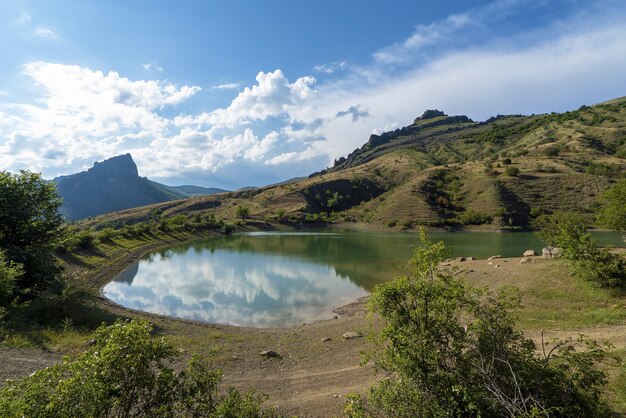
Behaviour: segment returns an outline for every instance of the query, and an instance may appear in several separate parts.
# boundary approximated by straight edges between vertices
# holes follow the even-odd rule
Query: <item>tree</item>
[[[235,209],[235,214],[237,218],[242,219],[246,219],[249,215],[250,213],[248,207],[240,205],[237,205]]]
[[[0,318],[2,318],[5,309],[13,299],[16,281],[23,274],[22,266],[6,260],[3,252],[0,250]]]
[[[535,220],[533,226],[537,229],[536,233],[540,240],[547,245],[555,246],[561,248],[563,254],[571,263],[575,274],[596,286],[611,288],[626,286],[626,260],[619,255],[610,253],[607,249],[599,247],[597,243],[586,229],[586,224],[581,214],[567,212],[550,215],[542,215]]]
[[[626,231],[626,178],[623,178],[614,185],[605,191],[601,199],[602,206],[601,207],[598,218],[600,224],[607,228],[620,231]]]
[[[365,359],[373,359],[378,370],[382,370],[387,376],[364,396],[351,395],[345,409],[349,417],[487,417],[532,417],[589,417],[608,416],[608,411],[600,391],[606,380],[606,374],[594,366],[606,356],[605,350],[595,342],[584,339],[557,341],[549,349],[544,343],[542,354],[537,354],[537,345],[515,328],[511,310],[519,307],[519,297],[510,291],[494,293],[468,285],[462,278],[439,265],[449,254],[442,243],[432,243],[422,230],[421,236],[422,246],[416,250],[407,268],[408,274],[377,286],[372,294],[368,309],[382,318],[382,330],[374,336],[378,348]]]
[[[192,417],[272,417],[276,414],[261,407],[262,397],[252,391],[240,393],[232,389],[222,395],[218,393],[218,384],[222,376],[221,371],[211,368],[209,362],[195,355],[184,370],[176,371],[170,366],[182,353],[162,338],[151,337],[152,326],[144,321],[118,322],[108,327],[103,325],[96,332],[93,346],[75,358],[67,357],[59,364],[38,371],[25,379],[9,382],[8,386],[0,390],[0,408],[3,412],[3,417],[112,417],[142,417],[146,416],[163,417],[187,416]]]
[[[60,270],[56,263],[54,251],[64,236],[63,221],[59,213],[61,202],[54,185],[42,179],[40,174],[22,171],[18,174],[12,174],[8,172],[0,172],[0,246],[5,252],[6,258],[12,262],[23,265],[24,274],[17,280],[17,286],[23,294],[31,290],[39,290],[57,279]]]

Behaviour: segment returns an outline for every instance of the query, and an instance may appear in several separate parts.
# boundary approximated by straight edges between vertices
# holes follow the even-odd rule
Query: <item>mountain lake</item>
[[[163,315],[214,323],[254,327],[288,326],[334,317],[333,309],[351,302],[368,294],[376,284],[389,280],[400,273],[420,240],[417,233],[369,232],[348,230],[327,229],[302,232],[253,232],[206,239],[173,246],[163,250],[147,254],[103,288],[105,296],[124,307]],[[506,257],[520,257],[525,250],[532,249],[540,254],[542,245],[531,232],[442,232],[429,234],[433,241],[444,241],[450,250],[452,257],[469,256],[482,260],[494,255]],[[603,245],[624,246],[620,233],[594,231],[593,236]]]

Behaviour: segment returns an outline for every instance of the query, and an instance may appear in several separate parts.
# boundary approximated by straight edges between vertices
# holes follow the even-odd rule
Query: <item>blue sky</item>
[[[370,134],[406,125],[426,109],[435,108],[481,120],[500,113],[538,113],[567,110],[626,95],[626,0],[585,1],[569,0],[516,0],[425,2],[323,1],[308,3],[293,1],[26,1],[3,1],[0,23],[0,168],[10,170],[29,169],[42,172],[46,178],[80,171],[105,158],[130,151],[143,175],[168,184],[193,184],[231,188],[272,183],[320,170],[364,143]]]

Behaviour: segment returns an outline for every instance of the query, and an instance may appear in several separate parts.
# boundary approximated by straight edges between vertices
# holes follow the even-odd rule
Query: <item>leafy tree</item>
[[[535,220],[534,227],[538,229],[536,233],[540,240],[547,245],[555,246],[561,248],[565,257],[571,261],[574,273],[588,282],[601,287],[621,287],[626,285],[626,259],[618,255],[610,253],[607,249],[599,247],[597,243],[586,229],[586,224],[581,215],[576,213],[565,212],[551,215],[542,215]]]
[[[0,250],[0,318],[3,316],[4,310],[9,304],[13,298],[17,279],[23,274],[22,266],[6,260],[4,253]]]
[[[4,250],[6,258],[11,261],[23,265],[24,273],[17,281],[17,286],[24,294],[30,289],[39,290],[57,279],[60,270],[56,263],[54,251],[64,236],[63,221],[59,213],[61,201],[53,184],[43,180],[39,174],[26,171],[22,171],[18,174],[12,174],[8,172],[0,172],[0,247]]]
[[[626,178],[623,178],[605,192],[602,197],[602,206],[598,217],[601,225],[608,228],[621,231],[626,231]]]
[[[349,417],[518,417],[596,417],[610,415],[600,391],[606,381],[606,374],[594,366],[606,356],[605,348],[586,339],[557,341],[551,347],[544,343],[542,353],[538,355],[536,343],[515,329],[511,310],[520,307],[517,294],[505,290],[496,294],[469,286],[462,278],[439,266],[450,255],[442,243],[432,243],[422,230],[421,236],[422,246],[416,250],[409,263],[407,275],[377,286],[372,295],[369,307],[372,313],[378,313],[383,321],[381,331],[374,336],[378,348],[364,360],[373,359],[378,370],[382,370],[387,377],[365,395],[350,395],[345,411]]]
[[[240,205],[237,205],[235,209],[235,214],[237,218],[242,219],[246,219],[249,215],[250,214],[249,209],[248,207]]]
[[[22,380],[9,382],[8,386],[0,391],[0,409],[5,417],[146,417],[174,417],[178,416],[201,417],[272,417],[276,414],[261,407],[262,397],[252,391],[240,393],[232,389],[224,395],[219,395],[217,386],[222,376],[220,370],[212,369],[207,361],[194,356],[183,371],[175,371],[170,364],[180,356],[180,352],[162,338],[151,338],[152,325],[144,321],[118,322],[108,327],[103,325],[96,331],[93,345],[89,350],[75,358],[65,357],[62,363],[41,370]]]

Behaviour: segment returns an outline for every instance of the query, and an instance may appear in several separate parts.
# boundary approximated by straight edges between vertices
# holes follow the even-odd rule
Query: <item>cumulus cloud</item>
[[[290,80],[280,69],[258,73],[253,85],[220,84],[210,89],[243,88],[228,105],[204,113],[189,112],[184,103],[201,89],[196,86],[179,86],[160,80],[131,80],[113,71],[107,73],[75,65],[36,62],[25,65],[22,72],[39,87],[40,96],[28,103],[11,103],[0,107],[0,166],[13,170],[28,168],[43,171],[47,177],[79,171],[96,160],[131,151],[142,174],[166,182],[203,184],[234,188],[270,183],[313,172],[362,145],[370,134],[407,124],[427,108],[439,108],[450,114],[466,114],[477,121],[498,113],[535,113],[567,110],[625,94],[626,84],[622,69],[626,67],[626,18],[623,11],[606,12],[599,6],[527,32],[510,34],[501,38],[492,37],[492,22],[500,22],[520,7],[542,3],[538,0],[504,0],[416,28],[406,39],[374,52],[368,64],[344,66],[341,61],[316,70],[328,74],[343,68],[341,75],[327,76],[322,83],[307,75]],[[464,38],[470,36],[478,41],[469,48]],[[437,53],[423,55],[424,50]]]

